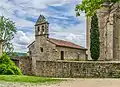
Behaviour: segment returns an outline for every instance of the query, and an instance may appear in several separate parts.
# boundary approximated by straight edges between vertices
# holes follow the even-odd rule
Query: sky
[[[35,40],[35,38],[34,34],[35,34],[34,30],[34,26],[40,14],[44,15],[50,24],[49,27],[49,33],[51,38],[54,38],[63,40],[70,41],[77,44],[82,46],[85,47],[86,37],[86,25],[84,13],[82,13],[80,17],[76,17],[75,9],[75,5],[79,3],[81,3],[82,0],[0,0],[0,16],[2,16],[2,15],[11,20],[14,21],[17,29],[17,34],[16,32],[15,37],[12,41],[14,47],[14,51],[19,52],[26,52],[28,51],[27,46]]]

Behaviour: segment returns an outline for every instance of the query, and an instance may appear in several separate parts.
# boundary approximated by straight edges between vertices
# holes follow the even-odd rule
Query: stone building
[[[116,9],[119,4],[116,4],[112,6],[114,7],[110,8],[108,4],[104,4],[104,6],[100,9],[97,11],[97,15],[99,20],[98,19],[99,24],[100,40],[100,56],[99,60],[112,60],[110,61],[120,60],[120,18],[117,18],[120,16],[120,12],[119,9]],[[90,35],[91,23],[91,19],[89,16],[87,19],[87,35],[86,33],[87,37],[86,35],[87,39],[87,46],[86,46],[88,49],[87,54],[89,59],[91,59],[90,52]],[[109,16],[109,14],[110,10],[111,12]]]
[[[33,42],[28,46],[29,50],[30,57],[37,60],[46,61],[64,60],[85,60],[86,58],[86,49],[83,47],[78,45],[71,42],[60,40],[52,38],[49,38],[49,34],[48,30],[49,28],[49,24],[46,19],[43,15],[40,15],[40,16],[37,21],[35,25],[35,41]]]
[[[50,38],[49,39],[49,34],[48,30],[49,28],[49,24],[46,19],[43,15],[40,15],[35,25],[35,41],[33,42],[28,46],[29,50],[29,55],[32,60],[31,65],[32,63],[32,73],[35,74],[36,72],[36,62],[39,61],[50,61],[65,60],[86,60],[86,51],[87,49],[78,45],[75,44],[71,42],[61,40]]]

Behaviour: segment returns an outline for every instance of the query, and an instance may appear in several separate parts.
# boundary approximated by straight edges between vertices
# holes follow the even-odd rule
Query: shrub
[[[10,58],[5,54],[3,54],[1,58],[0,56],[0,75],[22,75],[21,71],[20,70]]]
[[[10,68],[14,71],[15,76],[16,75],[21,75],[21,71],[18,67],[14,66]]]

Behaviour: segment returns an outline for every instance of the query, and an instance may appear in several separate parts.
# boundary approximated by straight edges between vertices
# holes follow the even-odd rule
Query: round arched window
[[[44,32],[44,26],[42,26],[42,32]]]
[[[38,29],[38,33],[40,30],[39,25],[37,29]]]

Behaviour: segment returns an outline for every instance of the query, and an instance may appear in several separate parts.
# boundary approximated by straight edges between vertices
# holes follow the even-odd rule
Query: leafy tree
[[[98,20],[97,16],[95,13],[91,20],[91,28],[90,33],[91,31],[90,36],[90,42],[91,40],[90,44],[90,48],[91,56],[93,60],[98,60],[100,53],[100,45],[99,36],[100,34],[99,33]]]
[[[0,75],[22,75],[21,71],[9,57],[5,54],[3,54],[0,58]]]
[[[11,41],[14,37],[15,32],[16,34],[16,30],[15,23],[14,22],[8,19],[3,16],[0,16],[0,40],[3,40],[3,51],[7,53],[12,53],[13,51],[13,46],[11,42]]]
[[[80,15],[81,12],[85,12],[87,16],[93,16],[96,11],[96,10],[101,9],[99,8],[106,4],[107,5],[109,5],[109,7],[113,6],[114,4],[120,2],[120,0],[82,0],[82,3],[81,4],[77,4],[76,7],[76,12],[77,16],[81,16]]]

